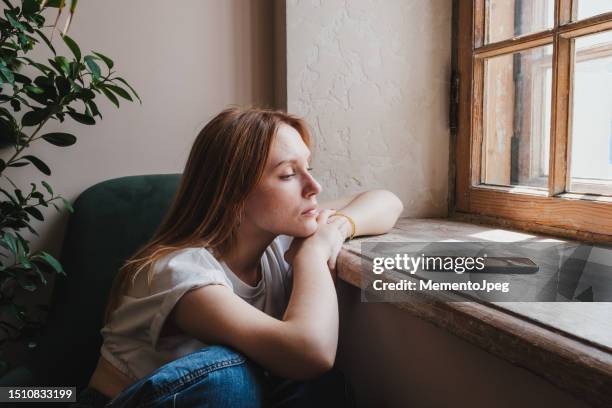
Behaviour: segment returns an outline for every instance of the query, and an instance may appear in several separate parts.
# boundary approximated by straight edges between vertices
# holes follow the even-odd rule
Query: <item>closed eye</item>
[[[297,174],[295,174],[294,172],[294,174],[284,175],[285,176],[280,176],[280,178],[285,180],[289,179]],[[311,167],[306,169],[310,172],[314,169]]]

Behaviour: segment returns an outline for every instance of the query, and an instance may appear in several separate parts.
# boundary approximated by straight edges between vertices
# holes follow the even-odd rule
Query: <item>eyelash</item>
[[[282,176],[280,176],[280,178],[286,180],[296,175],[295,172],[294,174]],[[310,172],[314,169],[311,167],[306,169],[309,171]]]

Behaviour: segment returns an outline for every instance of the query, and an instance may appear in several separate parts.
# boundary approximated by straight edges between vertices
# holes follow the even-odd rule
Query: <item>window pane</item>
[[[612,11],[612,1],[608,0],[573,0],[573,6],[574,8],[573,13],[574,17],[573,20],[578,20],[583,19],[594,16],[600,14]]]
[[[570,163],[570,191],[576,192],[612,195],[612,31],[578,38],[574,40],[574,56],[572,102],[571,156]]]
[[[483,134],[481,183],[509,186],[527,186],[536,188],[547,189],[550,122],[550,104],[552,84],[552,44],[519,52],[486,59],[484,69]]]
[[[554,24],[554,0],[486,0],[485,7],[485,44],[499,41],[552,28]]]

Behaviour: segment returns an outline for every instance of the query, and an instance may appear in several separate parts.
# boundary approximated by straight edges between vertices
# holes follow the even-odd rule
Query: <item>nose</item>
[[[322,189],[322,187],[311,174],[308,173],[308,176],[304,190],[304,193],[305,197],[315,196],[321,193]]]

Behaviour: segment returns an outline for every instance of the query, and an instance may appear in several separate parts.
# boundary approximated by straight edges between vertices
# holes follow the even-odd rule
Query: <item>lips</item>
[[[309,214],[313,214],[317,212],[317,207],[315,206],[311,207],[310,207],[301,213],[302,215]]]

